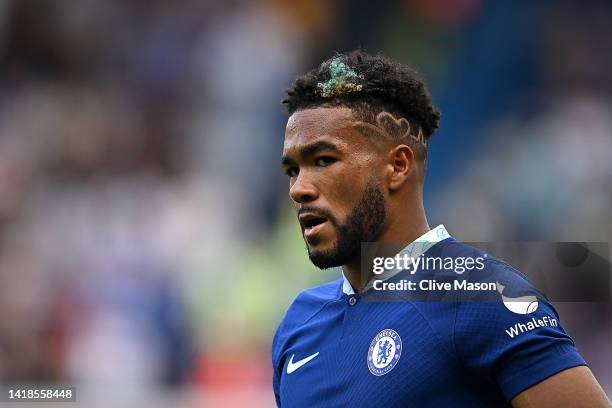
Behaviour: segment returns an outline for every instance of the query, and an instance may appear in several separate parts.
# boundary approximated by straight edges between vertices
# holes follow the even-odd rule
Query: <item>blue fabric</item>
[[[508,309],[497,291],[490,292],[482,299],[457,298],[453,301],[410,301],[372,301],[369,297],[372,290],[347,296],[342,290],[342,279],[302,292],[291,305],[275,334],[272,349],[274,373],[273,385],[278,407],[371,407],[508,406],[511,399],[524,390],[564,369],[586,364],[559,323],[559,316],[543,295],[533,287],[521,274],[497,259],[485,255],[484,269],[464,277],[472,282],[499,282],[504,284],[503,296],[514,297],[527,293],[537,296],[537,310],[524,314],[516,313]],[[374,338],[386,328],[395,331],[401,339],[401,354],[392,369],[382,375],[374,375],[367,366]],[[481,251],[456,242],[452,238],[435,245],[426,255],[439,251],[446,256],[484,256]],[[443,281],[444,271],[418,271],[410,277],[424,278],[426,273]],[[286,370],[291,362],[295,370]],[[308,358],[307,362],[295,368],[303,360]]]

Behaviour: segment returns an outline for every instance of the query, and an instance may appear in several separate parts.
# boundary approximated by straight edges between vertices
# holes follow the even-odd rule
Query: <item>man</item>
[[[441,118],[424,86],[414,72],[389,59],[356,51],[338,55],[297,80],[284,101],[290,115],[286,129],[282,163],[290,182],[290,191],[311,261],[320,268],[342,266],[343,278],[301,293],[288,310],[273,340],[274,390],[277,404],[284,407],[465,406],[551,407],[568,406],[610,407],[609,401],[558,321],[558,316],[546,299],[512,268],[474,248],[457,243],[441,225],[431,230],[426,219],[422,197],[428,142]],[[442,287],[459,273],[457,260],[472,258],[483,267],[470,274],[469,283],[488,284],[487,301],[450,297],[456,301],[442,301],[445,294],[431,296],[436,287]],[[371,267],[377,258],[369,252],[362,257],[362,243],[379,243],[379,254],[394,255],[385,245],[405,247],[393,260],[410,253],[410,264],[387,266],[381,276]],[[428,283],[402,299],[373,297],[385,285],[401,283],[414,289],[415,277]],[[443,271],[440,264],[427,271],[425,259],[443,256],[454,261],[455,271]],[[516,293],[528,291],[532,295],[519,297]],[[410,279],[397,280],[402,271]]]

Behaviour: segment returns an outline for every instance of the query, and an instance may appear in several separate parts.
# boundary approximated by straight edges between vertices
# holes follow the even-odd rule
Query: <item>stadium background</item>
[[[413,65],[424,76],[443,115],[439,131],[432,140],[426,194],[430,224],[445,223],[451,233],[463,241],[563,240],[610,241],[612,230],[612,54],[612,4],[602,1],[538,1],[430,0],[379,1],[355,0],[94,1],[6,0],[0,1],[0,380],[8,382],[55,382],[76,384],[82,406],[272,406],[270,348],[272,333],[290,301],[302,289],[337,277],[336,272],[315,270],[308,262],[278,162],[286,117],[278,100],[295,75],[339,51],[362,45]],[[612,392],[612,318],[609,305],[559,304],[564,324],[608,393]]]

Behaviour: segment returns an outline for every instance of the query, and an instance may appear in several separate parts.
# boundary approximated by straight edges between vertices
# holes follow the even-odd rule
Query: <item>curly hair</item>
[[[290,115],[299,110],[320,106],[345,106],[351,108],[358,118],[370,123],[375,123],[374,119],[379,112],[386,111],[405,119],[413,126],[421,130],[424,137],[428,139],[438,127],[440,113],[434,106],[430,95],[423,82],[415,71],[381,54],[371,55],[359,49],[348,53],[339,53],[316,68],[297,78],[291,88],[287,90],[282,102]]]

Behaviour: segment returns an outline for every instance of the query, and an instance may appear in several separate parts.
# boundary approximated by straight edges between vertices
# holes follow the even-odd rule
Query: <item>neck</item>
[[[399,220],[391,225],[387,226],[386,230],[382,233],[377,242],[379,243],[394,244],[393,246],[398,244],[403,248],[430,230],[425,214],[424,209],[421,207],[419,211],[412,212],[413,214],[417,213],[415,217],[408,219],[404,219],[400,217],[389,218]],[[355,291],[356,292],[361,292],[372,278],[373,274],[370,268],[362,274],[362,267],[361,250],[359,255],[343,266],[343,271],[345,276]],[[411,212],[402,212],[409,215]],[[396,254],[388,254],[388,256],[392,256]]]

